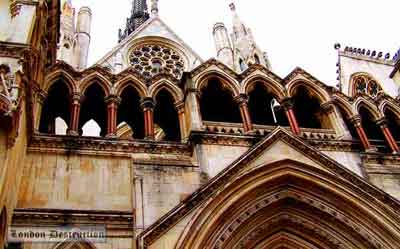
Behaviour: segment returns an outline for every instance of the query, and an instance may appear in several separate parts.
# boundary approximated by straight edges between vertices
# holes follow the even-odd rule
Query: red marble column
[[[74,136],[78,136],[79,134],[79,130],[78,132],[79,127],[79,123],[80,111],[82,97],[80,93],[74,93],[72,98],[71,111],[70,125],[69,127],[68,134]]]
[[[387,125],[387,121],[384,119],[380,119],[382,120],[377,121],[377,123],[380,127],[385,137],[385,138],[393,153],[399,153],[399,148],[392,134]]]
[[[242,94],[235,98],[235,101],[238,103],[242,119],[243,123],[244,130],[245,132],[249,132],[253,130],[253,126],[248,108],[248,99],[247,95]]]
[[[367,151],[371,149],[371,145],[365,132],[362,126],[361,120],[362,119],[358,116],[351,118],[351,121],[356,130],[360,140],[365,150]]]
[[[295,114],[293,110],[293,105],[290,99],[287,99],[283,104],[284,109],[289,122],[289,124],[293,133],[297,135],[300,135],[300,130]]]
[[[155,135],[154,128],[154,111],[155,103],[153,99],[151,98],[146,98],[142,100],[141,106],[143,110],[145,127],[145,139],[148,139],[153,140]]]
[[[119,97],[115,96],[112,95],[112,96],[107,97],[105,101],[106,101],[107,107],[107,137],[116,137],[117,127],[117,115],[118,107],[121,101]]]

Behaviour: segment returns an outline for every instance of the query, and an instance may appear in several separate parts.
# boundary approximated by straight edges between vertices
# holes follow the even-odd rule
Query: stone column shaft
[[[142,104],[141,105],[143,109],[144,116],[145,130],[145,139],[148,139],[153,140],[155,136],[154,127],[154,110],[155,104],[153,99],[151,98],[146,98],[142,100]]]
[[[78,132],[79,126],[80,109],[81,105],[81,95],[78,93],[74,93],[76,94],[73,94],[71,110],[71,114],[70,125],[68,133],[69,135],[78,136],[79,134],[79,130]]]
[[[243,124],[244,130],[246,132],[252,131],[253,129],[253,125],[252,123],[250,114],[248,108],[248,104],[247,106],[248,99],[247,95],[241,94],[235,99],[239,106],[241,116]]]
[[[358,117],[353,117],[351,121],[354,126],[356,130],[360,140],[365,150],[367,151],[371,149],[371,145],[365,132],[362,126],[360,117],[356,116]]]
[[[390,147],[393,153],[399,153],[399,148],[392,134],[387,125],[387,124],[386,120],[383,119],[377,122],[377,123],[380,127],[383,133],[386,140],[386,141]]]
[[[107,109],[107,137],[114,137],[116,136],[117,128],[117,116],[118,106],[120,102],[121,101],[119,97],[115,96],[111,96],[107,98],[106,97]]]

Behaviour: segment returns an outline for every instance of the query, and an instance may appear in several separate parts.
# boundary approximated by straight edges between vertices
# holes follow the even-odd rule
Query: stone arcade
[[[118,44],[91,67],[87,65],[91,36],[92,10],[87,6],[76,11],[71,0],[0,0],[0,178],[0,248],[51,249],[211,248],[366,249],[400,249],[400,106],[399,97],[400,75],[400,53],[393,57],[385,53],[335,44],[338,57],[337,70],[339,84],[334,87],[320,81],[299,67],[283,78],[273,73],[269,57],[255,41],[251,29],[243,23],[234,4],[230,5],[233,20],[231,28],[216,22],[212,32],[217,53],[215,58],[204,60],[161,19],[157,0],[152,0],[149,8],[145,0],[133,0],[131,14],[127,19],[126,26],[118,32]],[[106,243],[64,241],[59,243],[11,243],[6,236],[10,227],[79,226],[105,225],[107,237]]]

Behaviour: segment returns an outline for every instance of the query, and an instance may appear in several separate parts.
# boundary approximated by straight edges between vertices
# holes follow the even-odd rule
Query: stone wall
[[[34,153],[29,153],[24,169],[23,179],[19,195],[18,208],[50,208],[88,210],[111,210],[128,211],[133,209],[132,198],[133,188],[132,183],[131,160],[127,158],[96,156]]]

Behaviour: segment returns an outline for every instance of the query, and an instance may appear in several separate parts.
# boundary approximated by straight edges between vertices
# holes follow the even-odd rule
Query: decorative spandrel
[[[148,79],[152,78],[160,74],[166,74],[171,76],[177,79],[181,79],[183,74],[184,68],[184,61],[178,53],[172,49],[161,45],[143,45],[132,50],[129,56],[129,61],[131,65],[137,71],[144,77]]]

